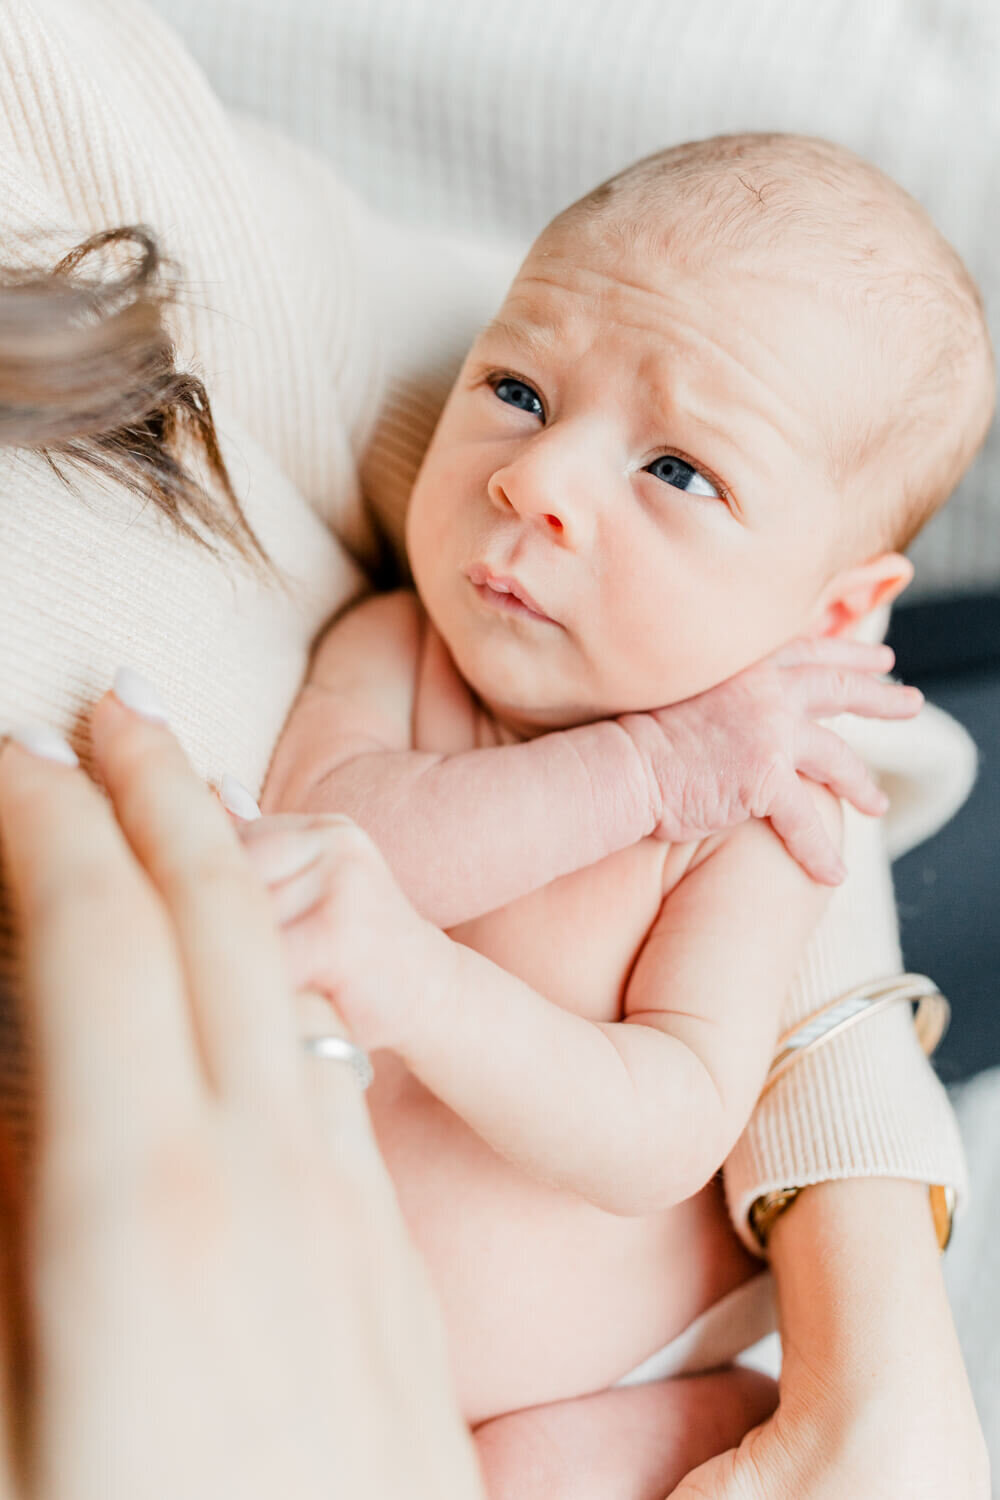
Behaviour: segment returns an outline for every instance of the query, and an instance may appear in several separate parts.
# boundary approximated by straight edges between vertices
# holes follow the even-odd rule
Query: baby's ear
[[[843,569],[828,582],[816,602],[811,617],[811,632],[818,635],[837,636],[850,633],[856,623],[878,607],[888,605],[902,593],[912,580],[914,573],[913,565],[908,558],[896,552],[887,552],[862,564]]]

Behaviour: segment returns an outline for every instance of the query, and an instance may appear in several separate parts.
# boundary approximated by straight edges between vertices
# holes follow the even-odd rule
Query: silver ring
[[[362,1048],[345,1038],[334,1035],[318,1035],[302,1038],[302,1046],[309,1053],[322,1060],[334,1060],[348,1063],[358,1080],[362,1091],[366,1090],[373,1080],[374,1072],[368,1053]]]

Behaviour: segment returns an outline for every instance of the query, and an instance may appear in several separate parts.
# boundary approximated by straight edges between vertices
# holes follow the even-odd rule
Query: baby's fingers
[[[793,775],[782,782],[766,815],[773,829],[782,840],[790,854],[815,881],[832,886],[838,885],[846,875],[846,870],[823,822],[814,801],[797,775]]]
[[[858,671],[875,671],[888,672],[895,663],[895,654],[892,648],[884,643],[867,643],[839,637],[814,637],[794,640],[776,651],[771,658],[775,664],[784,667],[803,665],[819,665],[840,666]]]
[[[817,783],[827,785],[834,794],[849,801],[863,813],[879,816],[888,808],[888,800],[872,777],[863,759],[833,731],[814,724],[803,726],[796,763],[797,770]]]
[[[867,672],[848,671],[834,667],[817,667],[805,666],[791,669],[783,681],[788,698],[812,717],[830,717],[844,712],[864,717],[888,719],[912,718],[923,706],[923,695],[917,688],[877,677]]]
[[[325,899],[331,888],[331,867],[323,849],[305,861],[302,867],[285,880],[267,887],[274,921],[281,929],[307,915]]]
[[[324,829],[316,826],[316,816],[304,814],[264,815],[254,822],[235,821],[235,829],[247,857],[259,880],[267,887],[276,886],[300,872],[305,866],[316,861],[327,847],[328,838]]]

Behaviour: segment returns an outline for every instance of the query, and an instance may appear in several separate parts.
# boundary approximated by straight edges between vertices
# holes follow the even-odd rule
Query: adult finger
[[[21,943],[25,1020],[43,1087],[40,1092],[41,1129],[60,1145],[94,1141],[106,1153],[133,1146],[186,1116],[201,1092],[196,1049],[184,999],[183,980],[169,923],[153,888],[137,864],[105,798],[81,770],[46,760],[10,742],[0,753],[0,837]]]
[[[777,788],[765,815],[789,852],[812,878],[824,884],[838,885],[846,874],[846,870],[821,818],[814,801],[797,775],[784,778]]]
[[[728,1451],[701,1464],[685,1478],[677,1488],[671,1490],[665,1500],[786,1500],[786,1496],[774,1491],[767,1493],[758,1482],[753,1472],[741,1466],[733,1449]],[[796,1500],[807,1500],[803,1492]]]
[[[807,723],[800,730],[797,746],[796,768],[799,773],[816,782],[827,785],[836,795],[849,801],[862,812],[877,815],[886,812],[888,801],[863,760],[836,732],[817,724]]]
[[[195,773],[164,722],[124,706],[112,692],[98,702],[91,721],[94,753],[124,833],[161,895],[173,924],[186,977],[193,1023],[202,1048],[206,1069],[214,1088],[258,1109],[269,1109],[278,1096],[292,1097],[295,1083],[295,1040],[289,1004],[290,986],[265,891],[249,869],[228,816]],[[118,677],[115,691],[136,698],[134,677]]]
[[[797,639],[778,649],[771,658],[779,666],[814,665],[842,666],[850,669],[888,672],[895,663],[895,654],[892,648],[884,643],[868,643],[842,637],[816,637]]]
[[[352,1066],[340,1059],[325,1058],[300,1046],[300,1078],[309,1116],[340,1167],[359,1166],[371,1184],[380,1182],[384,1191],[391,1191],[388,1173],[376,1143],[362,1086]],[[317,991],[304,989],[295,994],[293,1006],[299,1038],[333,1036],[350,1040],[349,1032],[332,1001]]]
[[[24,1184],[9,1126],[0,1118],[0,1500],[11,1500],[15,1492],[15,1476],[22,1468],[26,1456],[19,1448],[27,1428],[25,1399],[28,1386],[28,1331],[27,1324],[28,1288],[25,1273],[25,1226],[26,1222]]]
[[[247,820],[234,815],[243,850],[259,879],[268,884],[272,917],[279,925],[301,915],[321,898],[327,887],[324,856],[329,848],[328,828],[332,824],[349,824],[351,820],[334,815],[274,814]],[[367,1173],[386,1176],[358,1079],[351,1067],[338,1059],[324,1058],[302,1047],[301,1056],[302,1098],[323,1139],[336,1153],[340,1162],[346,1154],[361,1155]],[[299,1038],[332,1035],[349,1039],[349,1033],[329,996],[306,989],[297,991],[293,1004]]]
[[[260,807],[247,787],[229,772],[224,772],[217,791],[222,806],[240,822],[258,820],[261,816]]]
[[[817,717],[829,717],[845,712],[860,716],[890,719],[910,718],[920,711],[924,701],[922,693],[915,687],[879,678],[867,672],[848,671],[834,667],[817,668],[805,666],[790,669],[783,681],[783,686],[791,701],[796,703],[805,711]]]

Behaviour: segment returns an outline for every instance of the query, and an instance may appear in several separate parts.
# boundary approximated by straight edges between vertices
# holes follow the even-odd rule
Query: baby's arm
[[[796,771],[824,783],[869,814],[880,811],[880,794],[863,763],[836,735],[810,721],[844,711],[883,717],[906,717],[920,709],[920,693],[873,677],[893,663],[889,649],[836,640],[793,642],[725,682],[680,704],[545,734],[526,743],[446,755],[413,750],[413,722],[424,617],[415,593],[400,591],[369,598],[333,624],[321,641],[272,761],[262,800],[264,811],[348,815],[368,831],[382,850],[402,887],[424,915],[445,929],[490,911],[653,834],[676,843],[715,833],[751,817],[770,819],[790,851],[816,880],[838,881],[834,850]]]
[[[773,1053],[780,1005],[828,893],[804,874],[766,824],[754,822],[707,842],[695,865],[665,901],[627,984],[623,1022],[597,1024],[557,1006],[485,958],[427,927],[423,950],[408,948],[407,992],[385,1039],[426,1086],[502,1155],[536,1178],[579,1194],[607,1212],[635,1215],[657,1212],[697,1192],[720,1166],[747,1122]],[[822,815],[835,840],[839,835],[840,807],[825,790],[813,788]],[[343,988],[346,1018],[352,1024],[351,982]],[[365,1041],[363,1023],[353,1034]]]
[[[612,719],[546,735],[529,742],[446,755],[413,750],[412,724],[423,615],[415,593],[399,591],[371,597],[335,622],[320,643],[273,758],[261,800],[263,812],[343,813],[358,822],[373,837],[409,898],[428,919],[445,929],[497,908],[565,874],[584,867],[653,833],[657,820],[654,785],[632,736]]]

